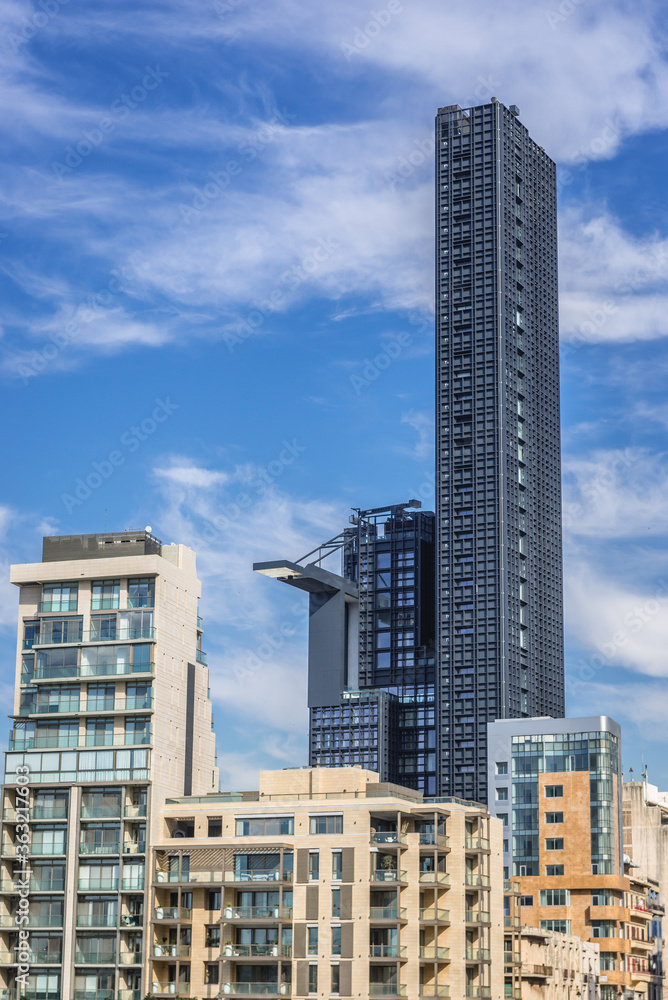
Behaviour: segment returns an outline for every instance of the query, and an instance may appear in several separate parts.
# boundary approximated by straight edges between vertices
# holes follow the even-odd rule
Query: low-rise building
[[[584,941],[576,935],[541,929],[522,925],[519,936],[520,946],[521,1000],[596,1000],[599,996],[600,957],[598,945]]]
[[[153,996],[287,996],[485,997],[502,1000],[503,899],[501,826],[481,804],[454,799],[425,801],[419,792],[379,781],[378,773],[346,767],[297,769],[261,773],[258,792],[217,794],[168,800],[163,813],[163,837],[154,843],[149,982]]]

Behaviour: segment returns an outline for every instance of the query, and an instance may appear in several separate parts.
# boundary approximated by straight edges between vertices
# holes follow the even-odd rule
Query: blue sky
[[[2,0],[0,136],[4,150],[0,191],[0,279],[4,306],[0,344],[5,470],[0,498],[2,686],[8,703],[13,681],[17,597],[6,578],[9,563],[39,560],[41,534],[103,530],[145,526],[197,549],[223,787],[255,787],[257,769],[305,762],[305,617],[297,594],[250,572],[254,559],[300,556],[344,526],[350,509],[419,497],[432,506],[432,124],[438,105],[484,103],[492,96],[521,108],[521,120],[559,164],[568,713],[609,713],[623,723],[625,767],[649,763],[650,780],[667,787],[668,605],[668,398],[668,203],[665,196],[668,108],[665,13],[658,2],[394,0],[366,8],[349,0],[210,0],[135,4]],[[79,486],[116,451],[122,459],[89,495]]]

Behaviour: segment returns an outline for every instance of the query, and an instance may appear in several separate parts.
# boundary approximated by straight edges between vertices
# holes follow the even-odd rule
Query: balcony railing
[[[206,665],[207,663],[207,654],[203,651],[197,648],[196,653],[196,660],[198,663]]]
[[[490,949],[481,949],[467,948],[466,953],[466,961],[476,961],[476,962],[488,960],[490,959]],[[504,955],[504,960],[508,960],[505,957]]]
[[[157,882],[173,881],[177,881],[201,883],[218,883],[225,880],[225,872],[221,870],[215,871],[191,871],[180,876],[178,872],[174,872],[161,870],[157,870],[155,874]]]
[[[75,956],[75,964],[110,965],[116,965],[116,951],[84,950],[76,949]]]
[[[27,926],[31,928],[61,928],[63,925],[63,914],[55,914],[41,915],[38,913],[31,913],[29,919]],[[18,926],[17,921],[18,913],[0,915],[0,928],[11,928],[16,929]],[[25,924],[21,924],[20,926],[26,926]]]
[[[392,920],[405,920],[407,916],[407,908],[389,907],[372,907],[370,909],[370,920],[383,920],[387,919]]]
[[[172,982],[164,984],[153,982],[151,990],[151,994],[158,996],[179,996],[188,997],[190,994],[190,983],[178,983]]]
[[[122,891],[142,891],[145,887],[145,878],[141,876],[139,877],[127,878],[123,878],[121,887]]]
[[[90,876],[79,878],[78,885],[79,890],[86,891],[117,891],[119,887],[119,880],[118,876],[114,877],[101,877]]]
[[[33,646],[60,645],[93,644],[104,642],[147,640],[155,639],[155,628],[146,626],[138,628],[119,626],[113,628],[104,628],[81,632],[79,638],[73,639],[66,633],[62,635],[36,635],[33,640]]]
[[[466,922],[485,923],[490,923],[490,914],[488,911],[476,910],[467,910],[465,912],[465,918]]]
[[[227,872],[225,876],[225,880],[231,880],[237,882],[258,881],[262,882],[275,881],[281,881],[292,882],[293,878],[293,870],[281,871],[277,869],[240,869],[233,872]]]
[[[274,996],[290,996],[292,991],[290,983],[222,983],[222,993],[231,995]]]
[[[521,927],[521,922],[519,916],[514,916],[504,915],[504,927]]]
[[[116,855],[120,853],[120,839],[115,841],[106,843],[85,842],[81,842],[79,848],[80,855]]]
[[[60,856],[65,855],[67,851],[67,847],[65,843],[59,843],[55,844],[47,843],[41,843],[38,841],[33,841],[29,846],[29,852],[31,856]],[[25,845],[6,844],[2,844],[2,855],[9,857],[13,857],[24,853],[22,849]]]
[[[504,893],[520,894],[521,890],[521,884],[519,881],[511,880],[505,880],[503,889]]]
[[[190,946],[186,945],[170,944],[162,944],[153,946],[153,954],[155,958],[189,958],[191,951]]]
[[[225,920],[252,919],[292,919],[292,908],[279,906],[239,906],[229,907],[224,907],[223,916]]]
[[[445,872],[439,871],[428,870],[426,871],[420,871],[419,876],[419,881],[422,883],[428,883],[437,882],[440,884],[450,884],[450,874]]]
[[[225,945],[220,953],[225,957],[243,958],[260,957],[277,957],[289,958],[292,954],[292,947],[289,945],[282,945],[277,942],[275,943],[261,944],[239,944]]]
[[[154,918],[157,920],[177,920],[181,919],[186,920],[191,920],[192,911],[190,908],[180,907],[169,907],[156,907],[154,910]]]
[[[72,599],[58,599],[39,602],[38,607],[38,613],[73,612],[78,611],[78,598]]]
[[[445,848],[449,848],[450,844],[450,838],[445,835],[433,833],[420,833],[419,840],[420,845],[432,845]]]
[[[41,667],[37,665],[34,670],[32,679],[36,681],[41,680],[50,680],[107,676],[118,676],[132,674],[145,674],[154,672],[154,664],[149,662],[135,663],[118,662],[105,664],[84,664],[61,667],[57,666],[47,666]]]
[[[74,1000],[116,1000],[116,994],[114,989],[99,989],[95,990],[75,989],[73,994]],[[119,991],[118,996],[119,1000],[121,995]],[[138,995],[140,991],[136,991]],[[130,993],[133,991],[126,991]]]
[[[125,951],[127,952],[121,952],[119,956],[119,961],[121,965],[139,965],[143,964],[143,952]]]
[[[431,983],[421,984],[419,990],[420,996],[431,997],[450,997],[450,987],[446,984],[443,985]]]
[[[405,834],[394,831],[374,831],[370,837],[371,843],[378,844],[407,844],[407,837]]]
[[[59,806],[42,806],[34,805],[29,808],[29,821],[44,820],[67,820],[67,805]],[[14,822],[17,818],[17,810],[13,808],[8,808],[4,810],[3,819],[8,822]]]
[[[450,949],[445,947],[437,946],[420,946],[419,951],[419,957],[422,959],[442,961],[450,961]]]
[[[100,927],[116,927],[118,923],[118,917],[117,913],[95,914],[86,913],[84,914],[77,914],[76,921],[77,927],[95,928]]]
[[[138,805],[126,805],[124,809],[124,816],[127,818],[145,818],[147,814],[147,809],[146,804],[140,804]]]
[[[369,985],[369,996],[407,996],[407,989],[406,985],[397,983],[396,984],[371,982]]]
[[[407,872],[389,869],[377,869],[372,872],[371,877],[372,881],[381,882],[403,882],[407,880]]]
[[[143,840],[139,842],[127,841],[123,844],[123,854],[146,854],[146,844]]]
[[[384,944],[382,945],[370,945],[369,954],[369,958],[386,958],[403,959],[407,958],[407,947],[394,944]]]
[[[477,997],[486,998],[491,997],[491,987],[482,985],[483,986],[471,985],[467,984],[465,994],[466,997],[477,998]]]
[[[470,886],[489,887],[490,885],[490,877],[486,875],[477,873],[467,872],[465,876],[465,884]]]
[[[474,850],[478,851],[485,850],[489,850],[489,840],[484,838],[472,837],[465,837],[465,850]]]
[[[450,911],[446,909],[430,907],[428,908],[420,908],[420,921],[425,921],[450,922]]]
[[[82,804],[81,809],[81,819],[120,819],[121,815],[121,807],[120,802],[117,804],[109,805],[89,806]]]

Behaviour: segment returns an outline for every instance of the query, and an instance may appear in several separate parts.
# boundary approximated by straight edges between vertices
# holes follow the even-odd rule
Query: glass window
[[[563,797],[563,785],[545,785],[545,797]]]
[[[128,579],[128,608],[154,607],[155,583],[155,578],[149,577],[142,577]]]
[[[546,876],[564,876],[564,865],[546,865]]]
[[[566,919],[549,919],[540,921],[540,929],[556,931],[562,933],[571,934],[571,921]]]
[[[500,787],[496,789],[496,796],[498,801],[504,801],[508,800],[508,787]]]
[[[520,896],[520,906],[534,906],[534,899],[533,895]]]
[[[563,812],[549,812],[545,814],[545,820],[546,824],[563,824],[564,820],[564,816]]]
[[[208,817],[207,826],[207,837],[218,837],[222,836],[222,817]]]
[[[343,815],[332,815],[330,816],[310,816],[310,834],[339,834],[343,833]]]
[[[209,911],[217,911],[221,909],[221,890],[208,890],[208,903],[207,907]]]
[[[268,836],[291,835],[294,833],[294,816],[278,816],[274,817],[261,817],[249,819],[236,819],[236,836]]]
[[[330,992],[333,994],[338,994],[340,990],[340,966],[337,964],[331,964],[331,988]]]
[[[205,947],[220,947],[220,933],[221,929],[219,924],[215,924],[211,925],[205,926]]]
[[[545,842],[546,847],[546,851],[562,851],[564,848],[564,838],[547,838]]]
[[[219,963],[205,963],[205,975],[204,980],[206,985],[215,985],[219,984]]]
[[[318,956],[318,926],[307,926],[307,954],[309,955]]]
[[[120,580],[103,580],[93,581],[91,590],[92,594],[91,603],[91,610],[101,610],[116,609],[119,607],[120,593]]]
[[[508,773],[508,764],[506,761],[496,762],[496,774],[500,775],[504,775]]]
[[[337,956],[341,955],[341,925],[334,925],[331,929],[331,954]]]
[[[341,890],[338,888],[332,890],[332,912],[331,914],[333,918],[340,917],[341,915],[341,906],[340,902],[341,894]]]
[[[561,906],[570,905],[570,891],[567,889],[548,889],[544,890],[540,890],[540,906]]]
[[[316,964],[309,964],[308,989],[309,994],[317,994],[318,984],[318,970]]]
[[[39,609],[44,612],[55,612],[76,611],[78,602],[78,584],[74,583],[52,583],[54,584],[44,584],[42,594],[42,602]]]
[[[332,853],[332,879],[337,880],[342,880],[342,851],[336,851]]]
[[[612,952],[600,952],[600,965],[601,971],[616,971],[616,953]]]
[[[309,854],[309,880],[316,881],[319,879],[319,852],[315,851],[311,851]]]

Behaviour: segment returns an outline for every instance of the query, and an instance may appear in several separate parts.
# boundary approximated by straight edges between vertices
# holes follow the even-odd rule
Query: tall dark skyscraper
[[[556,192],[555,164],[530,137],[515,106],[505,107],[494,98],[490,104],[465,110],[456,105],[439,109],[436,120],[436,273],[437,659],[439,794],[487,801],[487,721],[504,718],[564,714]]]

